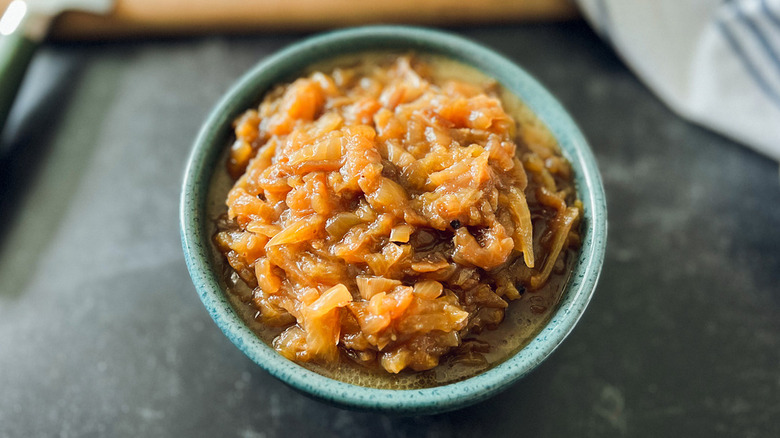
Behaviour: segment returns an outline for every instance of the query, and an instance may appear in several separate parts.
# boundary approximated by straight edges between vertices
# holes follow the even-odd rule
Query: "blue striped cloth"
[[[612,44],[621,57],[661,99],[682,116],[734,139],[780,161],[780,0],[577,0],[586,16],[597,31]]]

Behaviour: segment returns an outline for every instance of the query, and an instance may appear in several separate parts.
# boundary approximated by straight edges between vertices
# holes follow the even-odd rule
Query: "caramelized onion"
[[[251,303],[259,312],[262,324],[281,328],[271,343],[282,355],[295,361],[335,364],[344,359],[391,373],[435,368],[446,354],[460,349],[470,363],[481,363],[474,339],[463,345],[463,338],[499,326],[510,302],[544,286],[573,245],[579,243],[578,223],[582,204],[575,200],[569,165],[558,151],[553,137],[537,124],[517,124],[505,108],[495,83],[473,83],[434,76],[432,66],[417,57],[399,56],[378,64],[368,62],[314,73],[268,92],[258,108],[249,110],[234,121],[236,139],[231,145],[227,167],[235,182],[227,197],[227,212],[213,240],[237,274],[253,290]]]

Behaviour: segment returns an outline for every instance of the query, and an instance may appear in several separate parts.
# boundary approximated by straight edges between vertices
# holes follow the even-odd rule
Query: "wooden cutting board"
[[[236,33],[314,30],[373,23],[395,23],[441,25],[506,23],[520,21],[537,21],[570,19],[579,16],[572,0],[117,0],[113,12],[105,17],[76,12],[65,12],[55,21],[52,36],[58,39],[94,39],[143,36],[183,35],[219,32]],[[1,10],[12,0],[0,0]]]

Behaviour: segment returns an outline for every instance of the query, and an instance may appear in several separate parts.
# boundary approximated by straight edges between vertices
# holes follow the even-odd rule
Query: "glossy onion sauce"
[[[234,306],[260,337],[284,356],[329,377],[361,385],[386,388],[429,387],[463,379],[489,368],[524,346],[544,325],[559,299],[580,241],[578,231],[582,205],[576,198],[570,165],[561,155],[552,134],[516,99],[492,80],[470,68],[442,57],[375,53],[343,58],[315,67],[294,82],[278,85],[234,121],[235,139],[226,155],[226,172],[219,172],[212,186],[211,209],[215,247],[226,259],[225,279]]]

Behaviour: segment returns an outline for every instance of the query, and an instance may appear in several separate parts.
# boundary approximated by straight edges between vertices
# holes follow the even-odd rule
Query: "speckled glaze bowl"
[[[605,195],[595,159],[581,132],[563,108],[539,83],[523,70],[497,53],[460,37],[438,31],[419,28],[391,26],[372,26],[338,31],[309,38],[265,59],[239,79],[212,110],[196,139],[185,174],[181,204],[181,235],[186,262],[194,284],[204,305],[216,323],[230,340],[249,357],[268,372],[294,388],[319,399],[342,407],[402,414],[429,414],[460,408],[485,399],[509,387],[536,367],[558,347],[580,319],[594,291],[603,262],[607,228]],[[444,55],[472,66],[495,79],[525,102],[547,126],[557,139],[563,153],[573,166],[578,194],[584,205],[583,240],[580,254],[560,302],[547,325],[527,346],[502,363],[478,375],[462,381],[433,388],[409,390],[374,389],[340,382],[315,373],[284,358],[259,339],[239,317],[226,297],[220,278],[221,257],[212,246],[207,209],[209,187],[217,167],[225,165],[220,160],[230,142],[232,119],[255,103],[272,85],[290,79],[310,64],[350,53],[383,49],[409,50]]]

